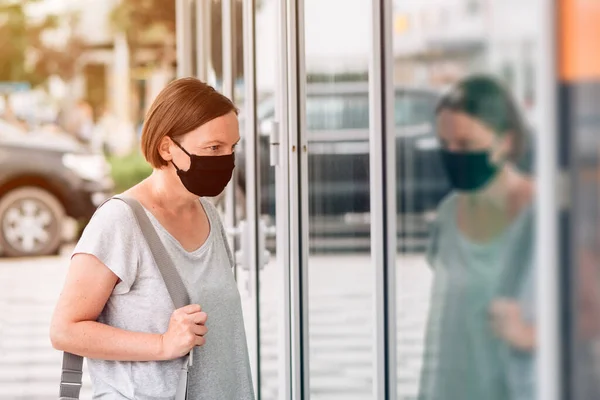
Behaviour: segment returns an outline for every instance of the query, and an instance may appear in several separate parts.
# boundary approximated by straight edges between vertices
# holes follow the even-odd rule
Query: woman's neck
[[[498,176],[486,187],[482,190],[475,193],[465,193],[461,195],[466,203],[472,207],[488,209],[492,208],[505,213],[510,214],[516,204],[521,202],[519,200],[524,195],[523,191],[527,191],[527,183],[528,179],[512,166],[508,165],[500,170]]]
[[[157,169],[141,184],[145,186],[145,190],[149,197],[154,207],[176,214],[184,213],[198,208],[198,196],[192,194],[179,182],[178,178],[171,173],[166,169]]]

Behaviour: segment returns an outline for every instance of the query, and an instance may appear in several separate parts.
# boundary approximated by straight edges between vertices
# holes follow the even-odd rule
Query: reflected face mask
[[[454,152],[446,150],[441,150],[442,157],[446,172],[452,186],[458,191],[473,192],[481,189],[487,185],[498,173],[499,167],[490,162],[490,151],[480,151],[474,152],[470,151]]]

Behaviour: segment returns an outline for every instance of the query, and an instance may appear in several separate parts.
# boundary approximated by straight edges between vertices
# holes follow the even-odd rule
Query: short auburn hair
[[[238,112],[232,101],[209,85],[195,78],[189,77],[175,80],[170,83],[162,90],[154,101],[145,118],[141,139],[141,150],[146,160],[155,168],[166,166],[167,162],[162,158],[159,152],[159,146],[164,137],[177,138],[194,130],[212,120],[232,112]]]

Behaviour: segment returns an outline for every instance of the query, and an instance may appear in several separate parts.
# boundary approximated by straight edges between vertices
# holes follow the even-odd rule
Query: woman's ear
[[[515,133],[512,131],[507,131],[502,138],[503,147],[502,148],[503,156],[503,160],[508,161],[512,161],[515,156],[516,148]]]
[[[173,157],[171,149],[172,147],[172,143],[171,139],[167,136],[164,136],[160,142],[158,147],[158,151],[160,155],[164,160],[168,162],[173,160]]]

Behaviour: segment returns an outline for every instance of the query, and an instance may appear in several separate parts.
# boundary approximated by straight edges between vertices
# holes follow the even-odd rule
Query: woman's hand
[[[207,318],[207,314],[203,312],[199,305],[192,304],[176,310],[172,314],[167,332],[162,335],[162,349],[165,359],[169,360],[178,358],[187,354],[196,346],[201,346],[205,344],[205,336],[208,330],[205,325]]]
[[[497,336],[508,343],[515,348],[522,351],[533,351],[536,346],[536,330],[534,326],[524,321],[521,311],[521,307],[516,301],[508,299],[498,299],[493,301],[490,310],[492,328]]]

